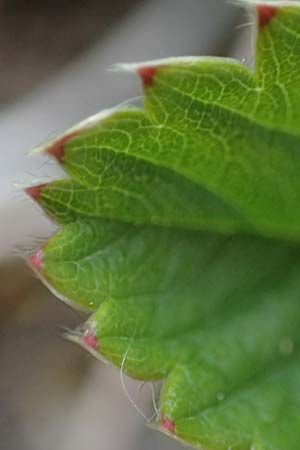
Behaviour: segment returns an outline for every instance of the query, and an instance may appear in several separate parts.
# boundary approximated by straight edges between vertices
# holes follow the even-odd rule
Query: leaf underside
[[[143,380],[164,380],[159,407],[158,428],[198,449],[217,450],[299,450],[300,446],[300,207],[300,8],[296,6],[275,8],[260,6],[255,71],[237,61],[220,58],[186,58],[147,63],[136,68],[144,84],[144,110],[132,107],[115,110],[84,123],[44,146],[41,150],[56,156],[70,177],[28,189],[50,216],[61,225],[60,229],[31,260],[42,277],[58,295],[74,306],[91,312],[89,319],[73,336],[79,343],[135,378]]]

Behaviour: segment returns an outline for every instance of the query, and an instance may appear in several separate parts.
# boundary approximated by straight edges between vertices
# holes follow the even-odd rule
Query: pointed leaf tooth
[[[44,183],[37,185],[26,188],[25,189],[26,194],[36,201],[39,201],[40,196],[43,189],[49,183]]]
[[[175,431],[175,426],[174,422],[169,419],[168,417],[164,416],[163,415],[161,422],[161,427],[168,431],[169,432],[173,434]]]
[[[95,350],[97,350],[99,345],[97,337],[91,328],[88,328],[85,332],[83,337],[83,341],[84,345],[91,348]]]
[[[153,84],[155,75],[158,69],[158,66],[142,66],[138,68],[137,71],[142,81],[144,87],[149,87]]]
[[[60,164],[64,164],[65,152],[65,145],[74,137],[79,133],[74,131],[74,132],[65,135],[57,140],[54,141],[50,146],[46,147],[45,151],[49,154],[57,159]]]
[[[269,5],[258,4],[256,7],[258,16],[259,26],[262,27],[268,24],[271,20],[277,13],[278,11],[278,7],[273,6]]]
[[[30,265],[34,267],[35,269],[39,271],[42,269],[43,257],[44,256],[43,251],[41,248],[39,251],[29,257],[29,261]]]

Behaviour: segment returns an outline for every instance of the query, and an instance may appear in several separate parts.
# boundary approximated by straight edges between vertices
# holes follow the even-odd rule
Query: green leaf
[[[38,150],[56,156],[69,178],[26,189],[60,226],[60,230],[30,261],[49,286],[65,301],[92,312],[87,321],[70,337],[96,355],[119,367],[132,377],[143,380],[164,380],[159,406],[160,416],[154,421],[158,429],[199,449],[214,450],[300,450],[300,207],[300,7],[258,5],[257,12],[259,21],[255,71],[236,61],[222,58],[193,58],[169,59],[123,68],[136,71],[143,81],[145,110],[131,107],[102,113],[80,124]]]

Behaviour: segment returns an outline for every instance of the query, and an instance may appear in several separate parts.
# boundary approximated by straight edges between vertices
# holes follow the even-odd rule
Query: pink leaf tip
[[[32,254],[29,258],[29,261],[32,266],[38,270],[41,270],[43,257],[43,251],[40,249],[38,252],[33,255]]]
[[[77,133],[78,132],[74,132],[65,135],[59,139],[55,141],[54,142],[53,144],[46,148],[46,152],[57,159],[61,165],[64,161],[65,155],[65,147],[66,143],[74,137]]]
[[[28,195],[35,200],[38,201],[42,190],[47,184],[48,183],[44,183],[39,185],[29,187],[25,189],[26,194]]]
[[[173,433],[175,432],[175,426],[174,422],[170,420],[170,419],[163,415],[161,423],[162,428],[166,429],[168,432]]]
[[[157,67],[155,66],[145,66],[137,68],[137,71],[142,80],[144,86],[147,87],[151,86],[153,84],[154,78],[155,75],[157,71]]]
[[[83,338],[83,341],[85,345],[95,350],[97,350],[98,346],[98,341],[96,336],[91,329],[88,329],[85,334]]]
[[[265,5],[257,5],[256,7],[258,16],[259,26],[262,27],[268,24],[271,20],[277,13],[278,11],[278,7]]]

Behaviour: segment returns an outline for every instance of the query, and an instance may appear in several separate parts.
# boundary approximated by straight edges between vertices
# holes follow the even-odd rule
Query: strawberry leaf
[[[89,319],[70,337],[93,353],[119,367],[134,378],[145,380],[164,380],[156,425],[161,430],[199,449],[216,450],[298,450],[300,443],[300,300],[300,208],[300,7],[279,5],[275,6],[258,5],[256,10],[258,27],[256,63],[254,72],[238,61],[221,58],[192,58],[170,59],[122,68],[137,71],[143,84],[145,109],[126,108],[100,113],[38,149],[55,157],[70,177],[26,190],[62,228],[31,259],[31,263],[51,288],[64,300],[91,312]]]

